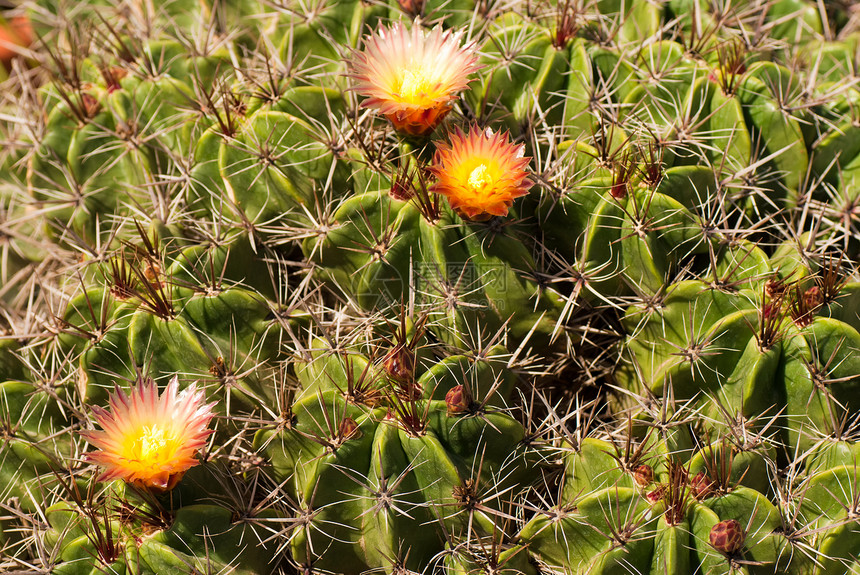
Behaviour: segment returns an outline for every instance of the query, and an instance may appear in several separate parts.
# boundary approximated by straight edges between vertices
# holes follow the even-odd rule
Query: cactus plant
[[[272,461],[276,479],[288,484],[300,507],[300,526],[292,543],[293,556],[302,564],[344,573],[358,573],[369,569],[392,568],[396,564],[418,571],[443,549],[447,534],[490,534],[506,496],[529,477],[526,449],[519,447],[525,432],[515,420],[494,405],[504,397],[498,395],[510,375],[484,358],[472,363],[455,355],[418,376],[418,370],[393,369],[390,353],[380,367],[360,354],[329,353],[320,345],[310,361],[296,369],[303,391],[281,424],[282,429],[259,433],[256,441]]]
[[[843,1],[698,2],[397,0],[377,3],[285,0],[0,1],[0,479],[0,570],[69,573],[637,573],[781,573],[819,575],[856,571],[858,318],[857,133],[857,7]]]
[[[780,268],[760,256],[756,247],[751,252],[743,266],[756,264],[761,287],[759,292],[746,289],[728,290],[699,281],[686,281],[671,286],[657,308],[653,305],[630,307],[624,320],[631,335],[628,340],[629,363],[615,374],[621,385],[636,393],[663,395],[667,386],[677,398],[697,398],[714,416],[724,409],[734,416],[751,420],[761,416],[785,416],[786,448],[808,448],[822,435],[834,433],[842,419],[857,412],[852,399],[856,373],[851,365],[857,339],[853,283],[845,284],[837,262],[827,259],[815,276],[801,266],[786,274],[798,278],[793,282],[767,270]]]

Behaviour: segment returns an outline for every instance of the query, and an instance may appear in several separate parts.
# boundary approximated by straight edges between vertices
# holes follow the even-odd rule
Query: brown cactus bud
[[[167,287],[161,265],[157,261],[147,258],[144,263],[143,272],[144,276],[154,289],[159,290]]]
[[[215,358],[214,364],[210,367],[209,372],[220,380],[226,377],[229,372],[222,356],[219,356]]]
[[[776,276],[774,276],[765,282],[765,295],[772,300],[777,300],[781,298],[786,294],[788,287],[786,282],[787,281]]]
[[[765,284],[764,291],[766,297],[772,300],[780,297],[785,291],[779,283],[772,280],[768,280]]]
[[[81,96],[81,109],[85,116],[90,119],[95,117],[99,112],[101,108],[101,105],[95,97],[84,92]]]
[[[610,189],[610,193],[613,197],[617,199],[621,199],[625,198],[628,194],[628,183],[625,181],[618,181],[620,182],[613,183]]]
[[[397,0],[401,10],[408,15],[413,18],[421,15],[423,11],[425,0]]]
[[[108,90],[109,94],[121,89],[121,80],[128,75],[128,71],[123,68],[114,66],[106,68],[101,72]]]
[[[646,499],[652,504],[656,504],[664,498],[665,492],[665,487],[661,485],[646,494]]]
[[[745,534],[743,529],[738,521],[733,519],[719,522],[710,530],[709,539],[712,546],[719,551],[727,554],[731,554],[736,552],[743,546],[745,538]]]
[[[643,464],[636,467],[633,473],[633,477],[638,486],[645,487],[653,482],[653,470],[651,466]]]
[[[465,388],[461,385],[457,385],[451,389],[446,393],[445,400],[447,406],[447,410],[449,415],[465,413],[468,410],[472,402],[472,399]]]
[[[357,439],[361,437],[362,433],[357,423],[351,417],[346,417],[341,422],[338,429],[338,436],[344,441],[352,439]]]
[[[820,306],[823,302],[821,291],[818,286],[812,286],[804,292],[803,296],[806,307],[811,310],[814,310]]]
[[[704,472],[700,472],[690,479],[690,484],[691,494],[698,500],[704,499],[712,495],[714,491],[714,482],[708,478]]]
[[[389,376],[399,384],[404,384],[411,383],[414,377],[415,360],[414,351],[402,345],[398,345],[389,351],[383,359],[383,368]]]

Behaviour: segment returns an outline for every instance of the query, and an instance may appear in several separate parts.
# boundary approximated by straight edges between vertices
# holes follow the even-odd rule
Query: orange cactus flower
[[[380,28],[365,40],[365,50],[354,54],[351,75],[356,82],[353,90],[367,97],[360,105],[376,109],[390,121],[398,131],[422,137],[432,132],[450,111],[459,94],[469,84],[468,76],[480,67],[472,48],[461,48],[460,35],[436,28],[426,34],[417,23],[409,30],[397,22],[390,28]]]
[[[205,444],[207,437],[213,432],[207,428],[211,419],[213,404],[204,404],[204,393],[193,384],[177,394],[178,380],[175,376],[160,397],[154,380],[149,379],[138,385],[128,395],[118,387],[110,398],[110,411],[94,406],[93,412],[103,431],[81,431],[81,435],[99,451],[84,454],[87,460],[105,468],[99,480],[122,479],[138,487],[157,492],[168,491],[176,485],[187,470],[198,463],[195,455]]]
[[[33,31],[31,23],[27,17],[16,17],[9,19],[6,23],[0,16],[0,63],[8,69],[12,60],[18,53],[17,47],[27,47],[31,45],[33,41]]]
[[[531,158],[524,156],[524,145],[516,146],[510,142],[508,134],[494,133],[490,130],[482,131],[474,126],[467,135],[458,129],[451,136],[449,145],[442,143],[438,145],[430,171],[436,176],[437,181],[430,190],[446,196],[450,205],[461,217],[477,221],[485,220],[493,216],[506,216],[515,198],[527,194],[533,184],[527,177],[526,168]]]

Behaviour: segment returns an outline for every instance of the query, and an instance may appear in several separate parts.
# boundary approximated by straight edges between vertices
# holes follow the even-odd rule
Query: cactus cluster
[[[860,430],[860,251],[860,10],[850,2],[804,0],[660,1],[314,0],[0,0],[0,572],[140,575],[174,573],[311,574],[749,574],[834,575],[860,571]]]

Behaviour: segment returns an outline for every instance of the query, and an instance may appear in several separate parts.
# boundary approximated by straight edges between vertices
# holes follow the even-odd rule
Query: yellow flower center
[[[486,164],[481,164],[472,170],[468,179],[468,183],[472,190],[477,192],[482,190],[487,186],[493,184],[493,179],[487,168]]]
[[[164,448],[166,442],[164,430],[156,425],[149,427],[144,427],[144,433],[138,443],[141,459],[148,459],[153,457]]]
[[[144,426],[141,431],[141,435],[137,437],[129,437],[130,449],[130,459],[136,460],[140,462],[151,462],[155,460],[162,460],[166,459],[177,440],[171,435],[167,434],[164,428],[156,424],[149,426]]]
[[[429,82],[425,73],[421,66],[414,70],[406,70],[403,76],[400,89],[400,95],[405,99],[414,99],[422,94],[426,94],[429,88]]]

